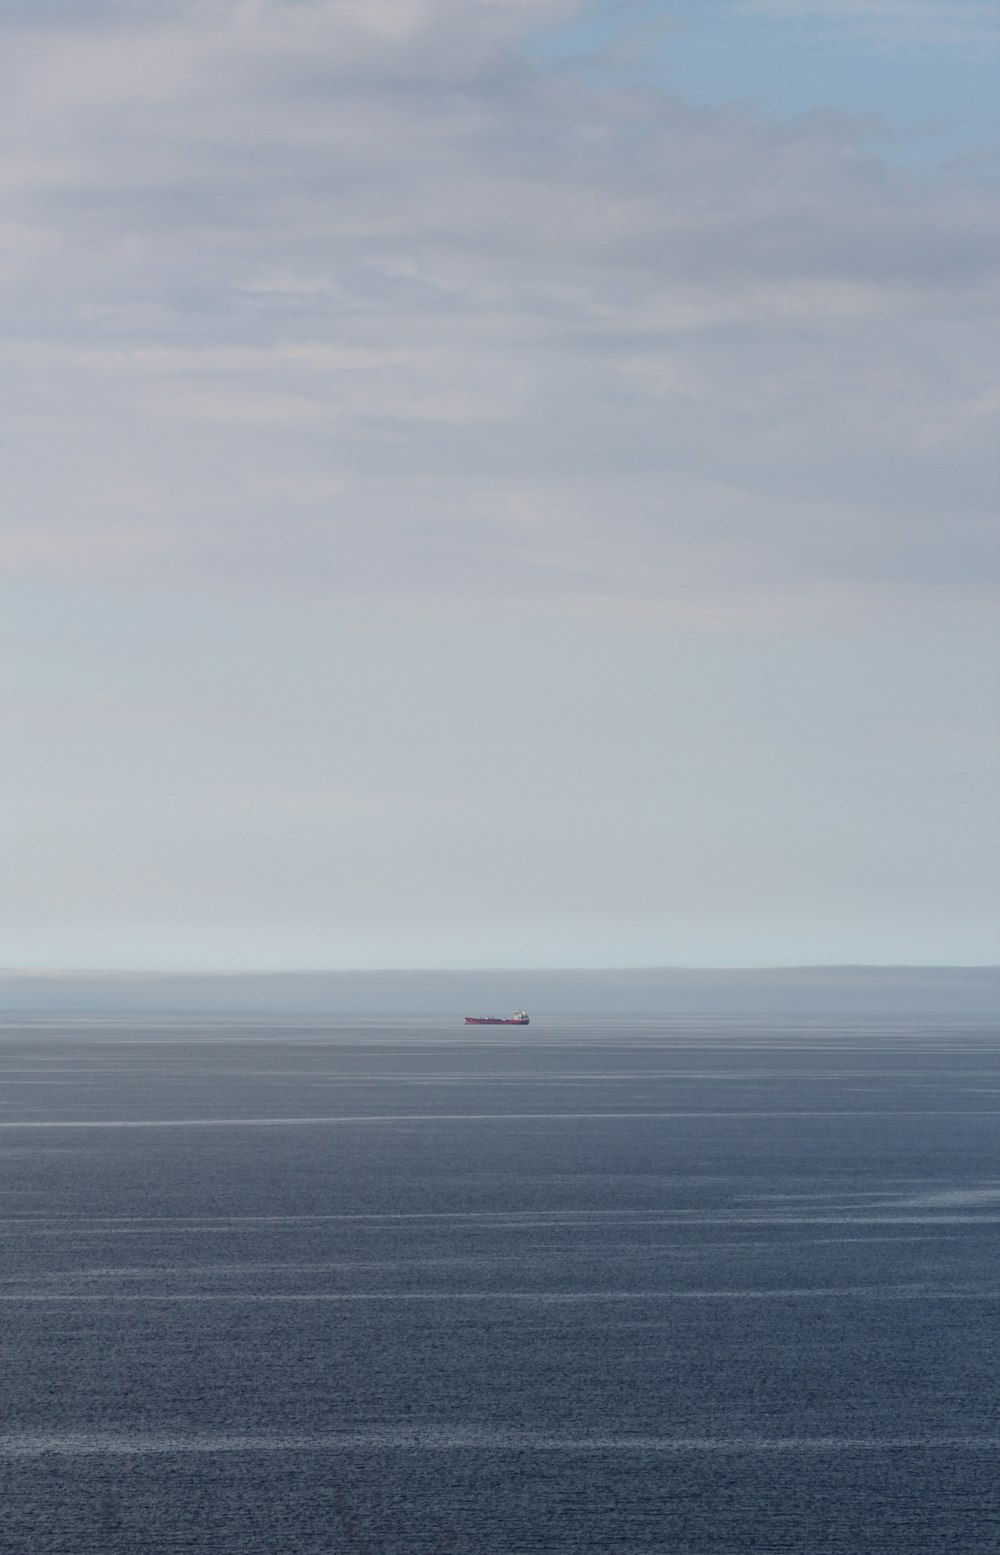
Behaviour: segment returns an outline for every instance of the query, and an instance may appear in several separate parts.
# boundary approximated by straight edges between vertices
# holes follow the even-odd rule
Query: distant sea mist
[[[171,973],[29,972],[0,969],[0,1012],[90,1011],[263,1014],[277,1013],[342,1016],[393,1014],[434,1015],[507,1012],[521,1006],[535,1016],[612,1014],[686,1017],[900,1015],[989,1017],[1000,1012],[1000,967],[919,967],[835,966],[780,969],[699,970],[668,968],[613,970],[396,970],[175,974]]]

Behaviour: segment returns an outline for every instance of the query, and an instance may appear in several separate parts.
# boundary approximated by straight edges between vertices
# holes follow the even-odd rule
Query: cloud
[[[43,571],[53,576],[98,577],[117,571],[130,571],[137,561],[141,563],[150,558],[159,560],[164,549],[169,546],[169,538],[147,525],[90,523],[84,526],[39,525],[23,528],[7,525],[0,532],[0,573],[27,574]]]
[[[518,45],[539,22],[569,17],[574,6],[498,0],[366,0],[365,4],[228,0],[156,4],[8,8],[3,15],[6,117],[0,365],[12,403],[5,567],[48,575],[85,564],[96,573],[318,591],[332,598],[518,599],[606,608],[860,591],[981,587],[991,565],[996,353],[986,326],[1000,223],[992,190],[976,174],[911,173],[880,161],[861,124],[826,114],[778,125],[746,110],[694,108],[651,88],[614,88],[533,67]]]
[[[876,45],[894,47],[928,47],[980,45],[1000,41],[1000,22],[991,0],[736,0],[735,10],[779,22],[816,21],[829,23]]]

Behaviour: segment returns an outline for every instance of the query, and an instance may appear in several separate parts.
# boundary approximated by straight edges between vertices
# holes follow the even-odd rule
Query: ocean
[[[529,1028],[464,1028],[460,1019],[111,1016],[9,1017],[0,1027],[0,1550],[14,1555],[685,1555],[983,1555],[1000,1549],[1000,1430],[996,1379],[1000,1308],[1000,1041],[986,1020],[537,1018]]]

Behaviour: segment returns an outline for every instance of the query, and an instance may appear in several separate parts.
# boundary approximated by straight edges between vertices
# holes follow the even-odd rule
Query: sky
[[[0,525],[0,967],[177,969],[986,963],[1000,960],[1000,613],[997,608],[1000,14],[989,0],[93,0],[0,0],[0,376],[3,405]]]

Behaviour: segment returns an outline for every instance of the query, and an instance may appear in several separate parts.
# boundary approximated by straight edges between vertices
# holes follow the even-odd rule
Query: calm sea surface
[[[16,1555],[522,1555],[771,1555],[982,1555],[1000,1549],[1000,1041],[984,1025],[535,1021],[528,1030],[467,1030],[458,1022],[5,1021],[0,1034],[0,1550]]]

